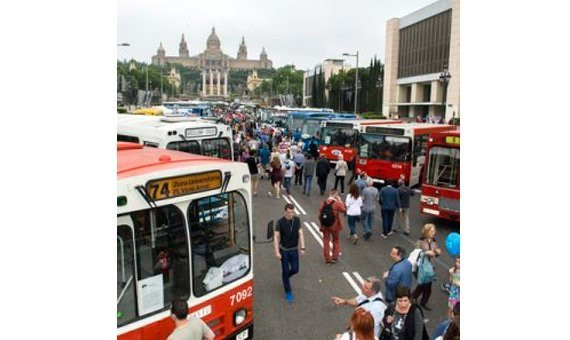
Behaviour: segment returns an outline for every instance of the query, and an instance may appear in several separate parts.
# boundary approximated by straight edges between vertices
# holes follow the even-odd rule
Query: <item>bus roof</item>
[[[227,130],[227,131],[231,132],[230,127],[224,124],[218,124],[198,118],[190,117],[182,117],[148,116],[123,114],[119,114],[117,121],[118,127],[117,132],[120,133],[125,129],[133,129],[133,131],[139,132],[146,131],[144,132],[155,131],[165,133],[174,129],[180,128],[205,127],[217,127],[219,131]]]
[[[231,161],[222,159],[192,154],[172,150],[144,147],[140,144],[124,142],[117,142],[117,175],[118,179],[141,175],[157,171],[185,167],[190,164],[195,165],[203,165],[221,163],[226,163]]]

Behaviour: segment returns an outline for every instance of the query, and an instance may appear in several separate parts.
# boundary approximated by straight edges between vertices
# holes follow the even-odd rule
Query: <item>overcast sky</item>
[[[375,54],[384,62],[385,28],[387,19],[403,16],[434,2],[434,0],[287,0],[118,0],[117,43],[130,43],[130,47],[118,47],[117,56],[120,60],[133,58],[138,61],[150,62],[151,56],[155,55],[161,40],[168,56],[177,55],[182,32],[184,33],[191,56],[203,52],[213,25],[221,42],[221,50],[230,57],[236,57],[241,37],[245,37],[248,59],[258,59],[263,45],[275,68],[293,63],[297,69],[308,69],[328,58],[342,58],[342,52],[355,53],[358,49],[360,56],[360,66],[367,66]],[[348,57],[347,63],[354,64],[354,58]]]

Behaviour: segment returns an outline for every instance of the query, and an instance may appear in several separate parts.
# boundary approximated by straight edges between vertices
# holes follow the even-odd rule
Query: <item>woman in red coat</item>
[[[340,214],[345,214],[347,209],[340,196],[337,191],[333,189],[330,193],[330,196],[324,201],[323,201],[319,210],[319,216],[322,214],[320,213],[327,204],[332,205],[332,208],[334,216],[334,222],[329,226],[324,226],[319,217],[320,230],[323,234],[323,247],[325,262],[329,264],[335,263],[338,259],[340,251],[339,234],[343,227],[344,216]],[[333,246],[332,259],[330,252],[330,239],[332,235]]]

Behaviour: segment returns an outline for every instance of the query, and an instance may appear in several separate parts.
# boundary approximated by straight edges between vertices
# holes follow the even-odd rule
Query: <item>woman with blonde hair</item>
[[[336,340],[347,340],[351,339],[356,340],[378,340],[377,336],[375,336],[374,331],[374,320],[370,312],[362,308],[356,308],[352,314],[350,321],[349,328],[345,333],[337,335]]]
[[[441,254],[441,249],[435,239],[436,231],[435,224],[429,223],[424,225],[421,236],[417,243],[417,247],[422,250],[419,261],[429,261],[424,265],[431,265],[433,271],[434,266],[431,260]],[[412,298],[415,300],[422,296],[420,304],[423,308],[429,311],[431,308],[427,304],[431,295],[432,285],[435,276],[427,282],[420,282],[421,273],[418,273],[418,284],[412,294]],[[423,266],[423,264],[418,264],[418,268]],[[418,271],[422,271],[421,267]]]

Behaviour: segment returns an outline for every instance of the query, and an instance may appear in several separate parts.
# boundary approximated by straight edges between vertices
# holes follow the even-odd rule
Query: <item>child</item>
[[[455,260],[454,266],[449,270],[450,278],[449,294],[448,301],[448,307],[451,308],[460,300],[460,258],[458,255]]]

